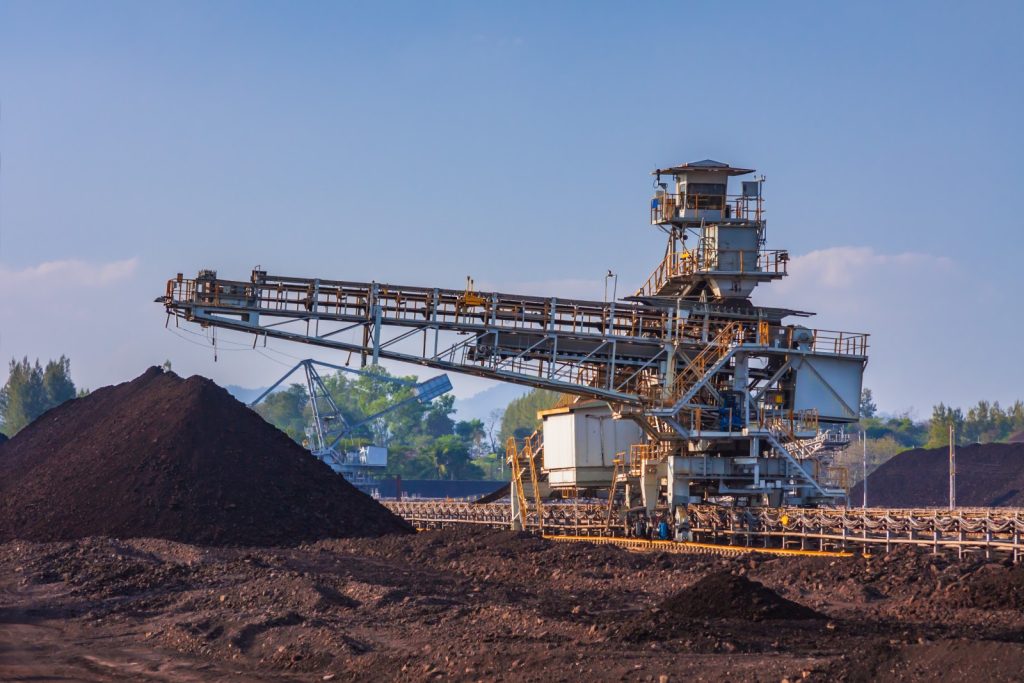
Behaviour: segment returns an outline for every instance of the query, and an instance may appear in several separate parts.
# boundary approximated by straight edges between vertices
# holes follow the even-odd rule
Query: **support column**
[[[691,503],[697,503],[701,501],[691,499],[690,492],[690,472],[683,459],[677,456],[670,456],[667,460],[668,494],[669,509],[673,511],[679,506],[685,506]]]
[[[524,531],[523,511],[520,504],[519,485],[514,475],[510,481],[511,528],[512,531]]]
[[[750,403],[749,392],[749,366],[747,353],[737,352],[734,356],[734,371],[733,390],[742,396],[741,404],[735,407],[740,411],[742,423],[744,428],[748,427],[750,415],[749,414]]]
[[[372,363],[375,367],[378,366],[379,361],[380,343],[382,319],[382,308],[378,305],[374,305],[374,323],[373,336],[372,359]]]
[[[659,479],[657,466],[649,463],[645,463],[641,472],[641,477],[640,484],[643,503],[648,513],[653,513],[657,504],[659,488]]]

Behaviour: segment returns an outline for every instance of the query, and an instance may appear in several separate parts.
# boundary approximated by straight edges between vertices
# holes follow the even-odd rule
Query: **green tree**
[[[504,455],[500,455],[496,453],[489,453],[479,458],[475,459],[472,463],[482,470],[486,479],[507,481],[510,477],[510,472],[505,462]]]
[[[504,444],[500,441],[500,432],[504,414],[504,409],[495,409],[489,413],[484,424],[485,430],[485,434],[489,451],[495,455],[500,456],[499,461],[503,463],[505,452]]]
[[[954,426],[957,441],[960,442],[963,433],[964,417],[961,409],[948,407],[941,403],[933,407],[933,413],[929,425],[928,437],[926,447],[931,448],[947,445],[949,441],[949,429],[950,425]]]
[[[1007,418],[1010,423],[1008,437],[1016,436],[1020,432],[1024,431],[1024,402],[1017,400],[1006,412]]]
[[[427,434],[438,438],[454,434],[455,423],[451,415],[455,412],[454,405],[454,395],[447,394],[435,399],[424,417],[424,429]]]
[[[286,390],[275,392],[266,397],[253,409],[266,420],[284,432],[296,442],[302,444],[306,437],[308,394],[305,387],[300,384],[296,383],[290,385]]]
[[[448,479],[483,479],[483,471],[471,461],[469,450],[466,443],[456,435],[450,434],[436,438],[433,448],[435,460],[437,464],[437,473],[439,478]]]
[[[418,380],[415,376],[400,377],[407,383],[397,383],[389,380],[393,377],[386,369],[379,367],[369,367],[367,372],[350,379],[340,372],[324,378],[324,383],[344,416],[353,424],[363,422],[368,418],[414,396],[412,384]],[[421,431],[423,417],[428,408],[417,401],[409,401],[400,407],[379,418],[366,423],[354,432],[353,437],[390,449],[403,449]]]
[[[500,443],[504,444],[509,436],[515,435],[520,438],[531,433],[540,426],[540,420],[536,417],[539,411],[549,409],[555,406],[562,395],[552,391],[540,389],[535,389],[510,402],[506,408],[501,420]]]
[[[48,362],[45,370],[37,359],[34,364],[30,363],[27,357],[20,361],[12,360],[10,364],[8,381],[0,391],[0,420],[7,435],[12,436],[48,410],[74,397],[76,393],[74,385],[70,377],[70,361],[63,355],[59,360]]]
[[[54,407],[66,401],[76,397],[76,388],[70,376],[70,362],[68,358],[62,355],[58,360],[48,362],[43,372],[42,382],[48,407]]]
[[[455,424],[455,434],[466,443],[474,457],[478,457],[484,455],[486,433],[486,429],[483,421],[476,419],[465,421],[460,421]]]
[[[874,418],[877,412],[877,407],[873,399],[872,391],[868,388],[864,388],[862,391],[860,401],[860,416],[863,418]]]
[[[397,445],[389,449],[388,464],[385,473],[389,476],[399,475],[409,479],[439,479],[438,466],[433,448],[435,439],[422,433],[411,437],[407,443]]]
[[[880,418],[863,418],[860,423],[869,439],[876,439],[891,438],[906,449],[924,446],[928,438],[928,424],[916,422],[907,414],[898,416],[884,419]]]

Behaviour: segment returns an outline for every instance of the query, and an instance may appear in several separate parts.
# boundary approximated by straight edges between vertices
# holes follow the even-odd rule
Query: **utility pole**
[[[862,507],[867,509],[868,489],[867,456],[866,447],[866,432],[863,428],[861,431],[862,451],[863,484],[862,491]]]
[[[956,453],[955,438],[955,430],[954,425],[950,422],[949,429],[949,509],[953,511],[956,507],[956,502],[955,479],[956,475],[955,460]]]
[[[617,273],[613,273],[611,269],[608,269],[607,273],[604,278],[604,302],[608,304],[608,281],[613,278],[613,288],[612,301],[617,300]]]

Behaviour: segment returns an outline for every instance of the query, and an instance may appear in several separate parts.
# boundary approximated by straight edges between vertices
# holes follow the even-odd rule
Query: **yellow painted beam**
[[[808,556],[846,558],[853,557],[853,553],[836,551],[823,551],[732,546],[702,543],[605,537],[568,536],[544,534],[545,539],[560,541],[587,542],[598,544],[612,544],[631,550],[641,552],[663,552],[737,555],[751,553],[769,554],[783,556]]]

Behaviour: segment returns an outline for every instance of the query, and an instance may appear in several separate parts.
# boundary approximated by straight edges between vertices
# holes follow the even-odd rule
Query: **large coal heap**
[[[94,536],[153,537],[206,545],[290,545],[331,537],[375,536],[412,530],[406,523],[353,486],[215,383],[198,375],[185,379],[154,366],[133,381],[97,390],[86,397],[72,400],[46,413],[0,447],[0,540],[54,541]]]
[[[1024,443],[992,443],[958,447],[956,454],[956,503],[962,507],[1024,507]],[[868,476],[868,506],[873,507],[943,507],[948,505],[949,489],[949,460],[948,448],[916,449],[898,454]],[[861,502],[863,494],[862,484],[858,483],[851,491],[850,500],[857,504]]]

